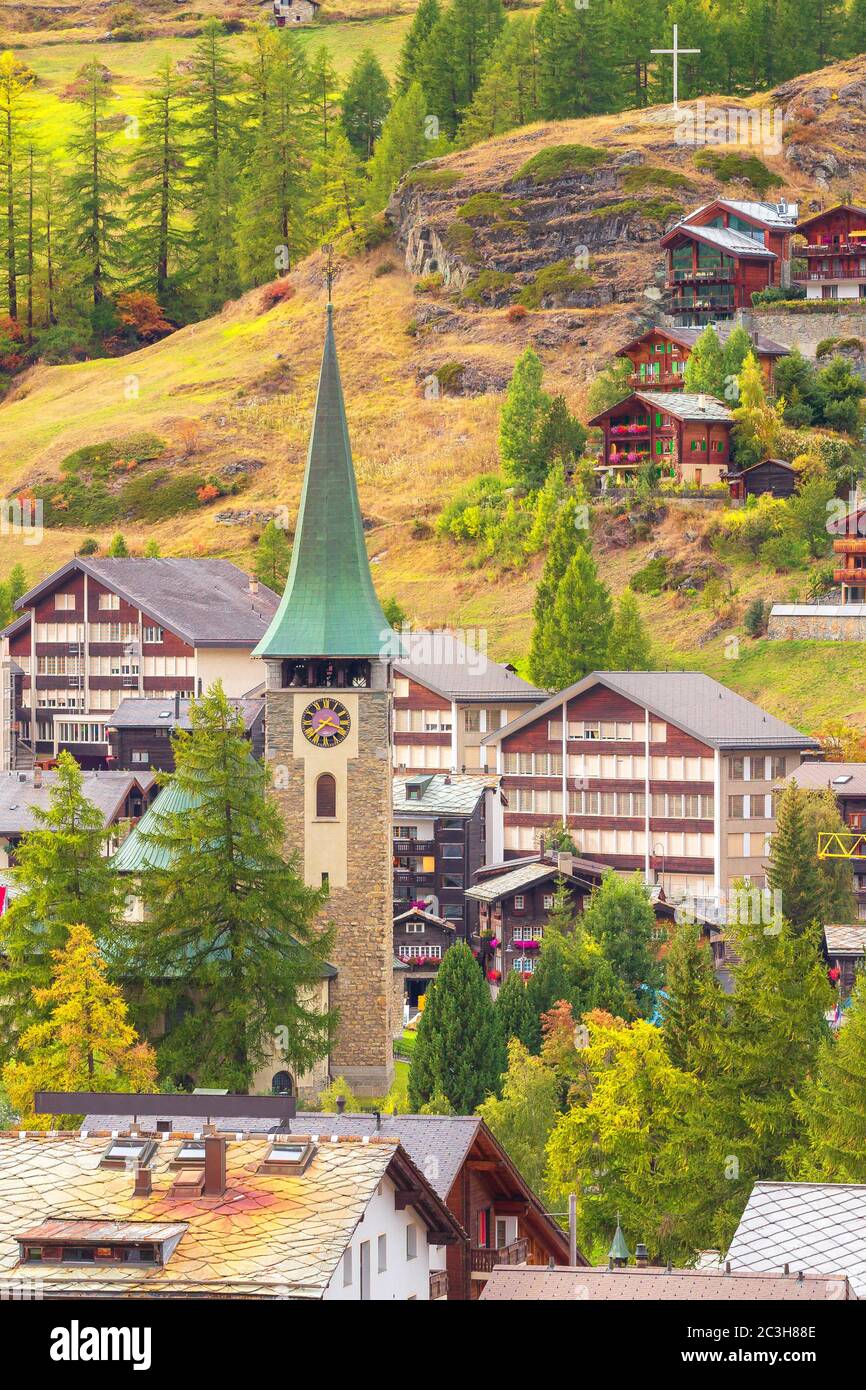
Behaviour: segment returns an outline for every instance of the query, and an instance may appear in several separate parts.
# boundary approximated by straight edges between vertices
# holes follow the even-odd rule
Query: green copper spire
[[[328,305],[327,326],[312,430],[288,581],[276,614],[253,655],[265,657],[372,657],[381,653],[390,629],[373,588],[365,543],[332,326],[332,305]]]
[[[609,1257],[614,1263],[621,1264],[627,1263],[629,1256],[629,1251],[622,1230],[620,1222],[620,1215],[617,1211],[617,1222],[615,1234],[610,1248],[608,1253]]]

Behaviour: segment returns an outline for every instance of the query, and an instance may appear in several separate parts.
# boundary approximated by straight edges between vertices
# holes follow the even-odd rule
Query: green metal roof
[[[289,574],[283,597],[266,633],[253,654],[263,657],[305,657],[372,656],[379,655],[391,630],[374,591],[366,549],[329,305],[325,340],[314,417]]]
[[[165,869],[169,867],[170,859],[167,850],[145,836],[159,832],[161,819],[172,814],[189,812],[198,802],[194,796],[179,785],[178,780],[174,778],[163,787],[145,814],[128,835],[112,858],[112,865],[118,872],[137,873],[149,868]]]

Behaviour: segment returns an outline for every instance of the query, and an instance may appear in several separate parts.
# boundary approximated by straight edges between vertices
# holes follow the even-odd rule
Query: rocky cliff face
[[[785,83],[771,94],[770,101],[784,116],[784,157],[794,177],[803,173],[823,190],[832,188],[836,180],[850,180],[863,194],[866,177],[866,56],[861,56]],[[843,196],[849,191],[838,186],[832,190]],[[815,203],[830,205],[819,197]]]

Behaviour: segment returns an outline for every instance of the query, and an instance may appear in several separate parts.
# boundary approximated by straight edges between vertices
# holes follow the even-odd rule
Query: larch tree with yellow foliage
[[[56,1117],[33,1113],[34,1093],[40,1090],[82,1090],[126,1092],[156,1092],[156,1060],[154,1052],[127,1021],[127,1007],[120,990],[107,979],[106,967],[91,932],[82,924],[71,926],[65,946],[52,952],[54,963],[50,985],[33,991],[38,1007],[49,1011],[47,1017],[28,1028],[20,1039],[19,1056],[5,1065],[1,1076],[10,1101],[22,1127],[41,1130],[57,1123]],[[64,1121],[72,1124],[74,1117],[67,1116]]]

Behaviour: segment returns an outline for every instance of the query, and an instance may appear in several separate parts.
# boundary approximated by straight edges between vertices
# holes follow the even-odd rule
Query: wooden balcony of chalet
[[[655,376],[641,376],[639,372],[634,372],[629,377],[628,381],[630,386],[637,390],[653,390],[682,389],[684,385],[684,373],[665,372]]]
[[[503,1248],[487,1247],[482,1248],[476,1247],[471,1249],[470,1255],[472,1275],[487,1276],[496,1265],[521,1265],[527,1263],[529,1248],[528,1238],[520,1237]]]
[[[421,856],[434,854],[436,850],[435,841],[414,839],[395,838],[393,842],[393,854],[403,857],[417,855]]]
[[[860,537],[856,536],[846,536],[834,538],[833,543],[833,552],[851,555],[866,555],[866,537]]]

